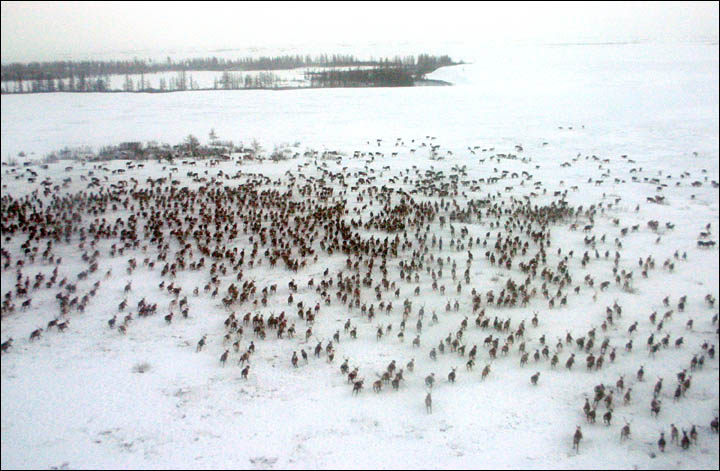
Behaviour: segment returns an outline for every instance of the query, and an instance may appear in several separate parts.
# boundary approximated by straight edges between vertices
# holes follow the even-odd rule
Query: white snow
[[[201,289],[210,280],[207,271],[182,271],[174,281],[189,299],[190,319],[182,319],[177,308],[171,326],[163,320],[172,297],[159,289],[161,262],[151,271],[141,259],[156,256],[155,248],[110,257],[110,241],[99,242],[99,271],[76,285],[82,295],[99,279],[102,286],[83,314],[71,310],[67,332],[45,331],[39,341],[29,342],[29,333],[58,316],[57,288],[31,291],[32,307],[3,315],[0,339],[16,339],[2,359],[1,468],[427,468],[718,469],[718,437],[708,426],[718,412],[718,358],[705,357],[705,367],[694,372],[686,398],[673,402],[675,378],[706,341],[717,346],[716,308],[703,303],[706,293],[718,297],[719,248],[699,249],[695,240],[709,222],[714,241],[720,229],[718,190],[709,184],[718,180],[718,45],[653,43],[593,46],[519,46],[498,51],[463,51],[470,64],[440,69],[429,77],[456,83],[453,87],[271,91],[192,92],[165,94],[48,94],[2,97],[2,161],[25,151],[32,160],[65,146],[99,146],[137,140],[176,143],[192,132],[203,139],[213,127],[220,138],[248,143],[255,137],[270,151],[274,144],[300,142],[298,149],[344,151],[343,161],[317,161],[333,172],[375,171],[376,184],[411,190],[415,171],[442,170],[446,176],[467,165],[467,180],[500,176],[504,171],[533,174],[531,180],[507,179],[468,194],[473,198],[494,196],[505,203],[536,191],[533,204],[550,204],[554,191],[566,191],[570,206],[614,205],[594,219],[600,260],[567,221],[553,226],[547,265],[557,267],[557,249],[574,250],[569,269],[581,293],[568,292],[568,306],[551,308],[540,294],[526,307],[485,306],[487,317],[511,318],[513,329],[525,318],[527,348],[532,356],[544,333],[552,352],[568,330],[577,338],[597,327],[596,351],[606,336],[619,355],[599,371],[587,372],[584,354],[573,345],[563,348],[556,370],[545,360],[520,367],[517,347],[493,361],[491,374],[482,382],[479,374],[490,358],[481,341],[494,330],[475,327],[469,291],[500,291],[507,278],[525,280],[516,263],[510,271],[490,265],[484,255],[499,232],[487,220],[466,224],[473,239],[491,232],[487,247],[473,246],[472,283],[457,296],[447,263],[443,271],[446,296],[430,289],[431,277],[423,271],[419,284],[399,280],[398,260],[410,260],[412,250],[389,262],[388,277],[402,288],[400,299],[385,293],[395,305],[391,317],[381,313],[371,322],[333,297],[331,306],[322,305],[309,342],[304,341],[305,324],[287,302],[289,279],[294,278],[300,287],[294,301],[313,306],[320,300],[307,281],[346,270],[344,255],[319,252],[321,260],[296,274],[264,264],[244,271],[258,286],[279,285],[267,307],[237,306],[236,312],[286,313],[299,329],[295,339],[255,339],[248,325],[241,343],[241,353],[253,339],[256,346],[248,380],[242,379],[234,350],[224,368],[219,364],[228,309]],[[48,176],[55,185],[70,176],[73,181],[61,192],[90,191],[81,179],[94,165],[63,161],[39,169],[34,185],[2,165],[2,196],[24,197]],[[186,172],[259,172],[275,181],[290,172],[321,176],[314,160],[301,158],[285,162],[222,163],[215,167],[181,165],[172,178],[197,189]],[[622,373],[634,396],[627,406],[617,392],[612,426],[586,424],[581,406],[596,384],[613,385]],[[433,362],[428,351],[457,329],[464,316],[470,317],[463,343],[479,347],[474,371],[465,371],[466,358],[447,351]],[[159,304],[157,315],[133,320],[125,337],[106,325],[125,296],[131,313],[141,297]],[[417,366],[397,391],[372,392],[371,384],[393,358],[402,368],[413,357]],[[72,281],[86,266],[75,234],[70,244],[58,243],[54,255],[63,257],[58,278]],[[698,427],[699,442],[686,451],[673,444],[661,455],[655,443],[672,422],[681,428]],[[120,175],[94,169],[105,185],[123,180],[168,176],[169,164],[149,163]],[[655,327],[647,317],[674,308],[675,313],[655,338],[670,334],[671,345],[650,358],[644,343]],[[1,243],[12,255],[14,268],[2,271],[2,297],[15,286],[14,262],[23,257],[24,234]],[[624,292],[613,280],[614,238],[621,240],[619,269],[633,270],[633,293]],[[442,255],[457,261],[461,280],[467,252],[450,248],[450,229],[434,223],[431,231],[444,239]],[[338,368],[346,357],[365,379],[365,388],[356,398]],[[317,342],[326,343],[340,329],[334,364],[311,354]],[[662,410],[657,420],[649,414],[652,387],[663,376]],[[432,415],[424,411],[424,376],[436,372]],[[605,333],[600,328],[607,308],[617,301],[624,313]],[[404,298],[414,303],[402,344],[397,337]],[[39,271],[49,277],[53,267],[38,258],[22,270],[32,280]],[[425,308],[420,348],[411,347],[420,306]],[[645,280],[636,260],[652,256],[657,262]],[[311,358],[292,369],[291,354],[303,347]],[[351,340],[342,330],[348,316],[358,328],[358,340]],[[584,435],[579,454],[572,450],[572,435],[579,424]],[[355,150],[384,153],[373,161],[351,158]],[[440,145],[441,160],[431,160],[423,143]],[[110,223],[131,213],[122,208],[103,215]],[[390,323],[393,332],[376,341],[376,326]],[[630,421],[632,439],[620,443],[620,427]],[[125,270],[128,258],[138,258],[138,269],[130,276]],[[347,200],[350,211],[363,205],[352,191]],[[562,367],[572,351],[578,361],[571,372]],[[410,183],[388,182],[409,168]],[[647,203],[647,196],[665,195],[666,205]],[[459,300],[460,311],[445,313],[445,303]],[[207,333],[208,347],[196,354],[196,342]],[[378,304],[371,289],[365,288],[362,301]],[[235,278],[231,270],[222,280],[221,294]],[[456,384],[446,382],[451,367],[458,367]],[[595,290],[581,282],[586,273],[596,280]],[[127,167],[124,161],[103,163],[110,170]],[[689,299],[683,313],[675,306],[683,294]],[[620,229],[638,224],[639,230],[621,237]],[[645,382],[634,379],[640,364],[645,366]],[[586,249],[592,258],[586,269],[579,262]],[[648,220],[659,220],[659,235],[648,228]],[[540,370],[539,385],[531,386],[529,376]],[[150,370],[138,374],[133,368],[146,361]],[[635,342],[631,354],[622,348],[631,336]],[[385,237],[385,233],[362,231],[363,237]],[[667,258],[675,263],[674,273],[662,267]],[[539,327],[529,325],[534,310],[538,312]],[[668,184],[661,191],[644,177]],[[517,154],[517,159],[490,158],[499,154]],[[602,280],[612,280],[607,291],[597,288]],[[133,289],[126,297],[122,288],[131,279]],[[686,343],[677,350],[673,342],[682,335]],[[246,235],[237,246],[252,249]],[[688,318],[695,320],[692,332],[684,327]],[[433,309],[441,322],[430,326]],[[634,320],[639,332],[627,333]],[[239,180],[221,180],[234,188]]]

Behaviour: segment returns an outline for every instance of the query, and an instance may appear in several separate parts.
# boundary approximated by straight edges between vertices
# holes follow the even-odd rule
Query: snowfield
[[[447,51],[473,63],[440,69],[428,78],[455,82],[455,87],[173,93],[169,94],[52,94],[2,97],[2,215],[11,216],[11,202],[36,197],[48,212],[53,196],[112,194],[118,198],[96,214],[68,208],[88,236],[82,249],[79,231],[59,240],[44,258],[48,238],[28,242],[28,233],[9,231],[18,218],[3,220],[2,319],[0,340],[15,339],[1,358],[1,468],[247,468],[718,469],[718,435],[709,427],[720,406],[718,355],[717,304],[720,263],[717,246],[700,247],[697,240],[718,242],[720,228],[718,126],[718,45],[631,44],[604,46],[520,46],[499,52]],[[382,302],[394,304],[390,314],[380,309],[374,287],[380,283],[382,257],[376,257],[369,288],[360,283],[359,305],[376,309],[374,319],[337,298],[338,275],[365,277],[369,255],[349,270],[346,253],[324,251],[319,242],[327,233],[320,222],[306,266],[294,273],[281,261],[272,268],[256,232],[242,230],[250,205],[220,204],[234,215],[239,234],[228,236],[229,225],[210,223],[207,230],[227,237],[208,246],[247,252],[240,282],[230,261],[205,255],[204,268],[162,275],[163,265],[175,262],[181,251],[170,210],[176,210],[186,230],[192,218],[217,215],[199,206],[216,189],[227,195],[254,180],[256,191],[294,192],[284,200],[315,209],[345,204],[344,223],[384,215],[384,194],[400,216],[403,202],[431,205],[434,219],[415,224],[410,211],[405,232],[362,226],[352,231],[365,241],[398,240],[398,254],[387,256],[387,279],[401,291],[380,289]],[[290,143],[301,156],[284,162],[154,162],[54,163],[10,168],[5,162],[22,150],[35,159],[61,147],[152,140],[175,143],[192,133],[203,138],[213,127],[221,139],[258,140],[270,151],[278,143]],[[143,236],[148,219],[128,189],[145,190],[157,178],[168,179],[154,188],[195,191],[198,203],[180,211],[183,195],[165,193],[164,234],[167,251]],[[282,312],[298,331],[293,339],[267,327],[264,341],[246,324],[242,335],[224,342],[230,312],[277,317]],[[526,304],[499,305],[496,298],[513,283],[521,286],[531,274],[520,270],[541,248],[520,226],[547,233],[546,259],[526,286],[537,289]],[[84,313],[72,306],[61,320],[71,320],[64,332],[46,324],[60,315],[60,280],[77,286],[71,297],[89,295]],[[597,404],[597,424],[587,422],[582,406],[600,383],[613,393],[611,425],[604,425],[605,399]],[[573,209],[543,226],[509,210],[521,208]],[[387,383],[378,394],[371,388],[393,359],[405,371],[397,392]],[[490,261],[506,252],[495,246],[499,238],[520,236],[510,269]],[[229,287],[253,280],[258,291],[246,301],[223,305]],[[699,439],[686,450],[670,441],[670,423],[687,432],[695,424]],[[140,243],[119,253],[120,234],[135,215]],[[357,396],[340,367],[345,358],[365,384]],[[306,322],[298,316],[297,304],[319,309],[308,340]],[[89,243],[103,218],[119,235]],[[589,352],[598,358],[603,340],[609,341],[602,368],[585,368]],[[188,301],[187,319],[166,288],[171,282]],[[532,358],[543,338],[559,364]],[[675,401],[678,373],[686,369],[692,385]],[[663,378],[658,417],[649,412],[657,379]],[[426,377],[435,372],[431,414],[425,411]],[[188,236],[187,264],[202,258],[197,241]],[[86,257],[96,249],[98,269],[82,280],[77,275],[90,267]],[[158,304],[155,315],[139,317],[139,301]],[[254,342],[247,379],[238,360]],[[340,152],[338,158],[305,157],[307,150]],[[525,329],[503,355],[499,350],[522,323]],[[17,295],[18,270],[30,286],[27,297]],[[405,300],[411,302],[402,341],[398,338]],[[333,280],[327,305],[318,289],[322,280]],[[595,346],[585,350],[575,342],[595,332]],[[500,340],[495,359],[484,341],[490,335]],[[211,284],[213,262],[229,269]],[[578,452],[571,447],[577,425],[584,435]],[[458,338],[465,355],[452,351],[445,338]],[[302,349],[309,355],[294,368],[290,358]],[[263,307],[261,289],[278,285]],[[348,318],[358,332],[355,340],[343,329]],[[493,320],[509,321],[509,331],[493,329]],[[664,454],[657,449],[661,431],[669,442]],[[474,344],[478,351],[472,371],[466,365]],[[620,430],[628,422],[631,438],[621,442]],[[571,281],[560,283],[564,258]],[[702,356],[705,364],[691,371],[691,359]],[[292,217],[278,226],[290,229],[300,224]],[[332,340],[335,359],[330,363],[325,346]],[[658,352],[650,353],[646,343],[651,333]],[[132,316],[123,335],[118,329],[129,312]],[[259,242],[254,266],[249,266],[254,242]],[[475,325],[483,310],[489,327]],[[199,353],[195,348],[204,334],[208,342]],[[29,334],[40,327],[46,330],[34,341]],[[530,358],[521,366],[523,341]],[[39,273],[46,277],[36,290],[32,288]],[[432,272],[446,292],[433,288]],[[455,383],[447,381],[452,368],[458,368]],[[576,361],[571,370],[564,366],[572,353]],[[137,268],[128,273],[129,259],[137,259]],[[57,283],[45,287],[57,267]],[[474,310],[472,289],[482,298]],[[334,190],[328,198],[321,197],[321,188]],[[458,213],[474,210],[461,222]],[[537,386],[529,378],[540,371]]]

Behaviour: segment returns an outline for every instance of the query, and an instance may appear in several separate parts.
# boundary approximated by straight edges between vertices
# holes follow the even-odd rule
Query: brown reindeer
[[[489,374],[490,372],[490,364],[487,364],[483,369],[483,370],[481,374],[481,380],[483,380],[484,381]]]
[[[605,425],[610,426],[611,418],[612,420],[612,409],[609,409],[603,416],[603,418]]]
[[[40,338],[41,334],[43,330],[42,328],[38,328],[32,332],[29,339],[31,342],[35,340],[36,339]]]
[[[579,444],[583,437],[580,426],[577,426],[576,430],[573,437],[573,449],[578,451],[577,452],[579,453]]]
[[[657,418],[659,414],[661,406],[661,401],[660,401],[655,398],[651,401],[651,415],[653,415]]]
[[[540,372],[536,372],[535,374],[531,376],[531,384],[533,385],[537,385],[538,380],[540,376]]]
[[[432,373],[426,377],[425,380],[425,385],[430,388],[432,388],[435,380],[435,373]]]
[[[595,423],[596,419],[596,410],[597,409],[593,408],[586,413],[586,419],[588,423],[593,424]]]
[[[0,347],[1,351],[6,353],[12,345],[13,341],[13,338],[9,338],[9,339],[2,343],[2,344]]]
[[[196,352],[200,352],[204,346],[206,342],[206,335],[202,335],[204,336],[199,340],[196,348]]]
[[[627,421],[621,430],[621,442],[630,438],[630,427],[628,422]]]

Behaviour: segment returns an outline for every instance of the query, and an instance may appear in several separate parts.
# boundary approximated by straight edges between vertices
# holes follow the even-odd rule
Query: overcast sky
[[[2,63],[89,57],[94,54],[108,54],[132,51],[165,51],[242,48],[283,45],[349,43],[361,45],[375,42],[418,41],[459,41],[481,44],[489,42],[540,40],[547,42],[651,40],[718,40],[718,2],[657,2],[577,3],[559,2],[537,3],[404,2],[400,3],[323,2],[319,3],[187,2],[2,2],[2,6],[1,51]]]

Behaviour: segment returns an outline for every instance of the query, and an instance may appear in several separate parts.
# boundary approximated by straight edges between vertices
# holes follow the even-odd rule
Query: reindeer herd
[[[592,375],[600,381],[584,400],[585,426],[593,426],[599,413],[608,429],[621,409],[625,418],[645,412],[660,423],[664,409],[686,401],[693,375],[707,375],[706,363],[716,370],[715,344],[718,317],[712,292],[700,300],[685,296],[650,303],[647,323],[633,312],[628,320],[622,302],[644,287],[669,283],[677,265],[714,247],[712,224],[704,224],[696,247],[682,247],[659,264],[651,253],[628,253],[623,247],[634,236],[661,237],[675,230],[672,222],[621,225],[622,197],[573,205],[568,190],[550,191],[530,172],[489,169],[517,159],[511,154],[495,154],[478,166],[485,177],[470,175],[466,166],[438,169],[376,167],[375,160],[387,161],[380,152],[357,152],[352,159],[319,160],[316,154],[276,178],[206,161],[206,171],[189,171],[184,182],[171,175],[190,162],[171,167],[161,178],[129,163],[123,174],[97,163],[79,169],[83,190],[70,192],[71,181],[54,187],[51,172],[38,184],[38,176],[5,168],[6,177],[33,181],[34,189],[23,197],[2,191],[3,327],[17,317],[51,312],[53,319],[25,334],[29,344],[39,342],[53,330],[73,335],[72,319],[92,311],[98,292],[122,297],[115,312],[103,313],[108,335],[126,335],[130,329],[170,329],[192,318],[211,317],[214,329],[191,341],[199,355],[210,349],[219,367],[237,367],[243,380],[255,379],[256,348],[281,348],[288,356],[287,368],[300,369],[324,357],[332,375],[343,375],[351,396],[361,396],[367,379],[376,395],[403,389],[424,391],[426,412],[432,413],[433,391],[441,402],[452,397],[448,389],[459,382],[503,381],[503,374],[532,366],[527,382],[538,396],[559,375]],[[342,353],[345,343],[367,341],[396,344],[407,357],[392,359],[383,370]],[[559,333],[546,328],[545,319],[568,315],[585,300],[610,294],[616,297],[611,305],[584,313],[589,330]],[[646,388],[644,364],[656,365],[662,355],[680,357],[685,364],[669,397],[659,377],[653,388]],[[149,273],[159,280],[152,299],[133,299],[135,289]],[[673,423],[671,441],[686,449],[697,442],[698,426],[690,423],[681,440]],[[622,355],[624,365],[639,364],[639,370],[608,380],[604,372]],[[68,272],[58,249],[78,254],[79,272]],[[555,235],[561,230],[574,239],[582,227],[582,245],[570,244]],[[113,275],[105,261],[123,259],[124,272]],[[605,173],[592,186],[604,186],[608,161],[592,158]],[[213,304],[213,313],[192,308],[199,298]],[[632,438],[629,419],[619,432],[621,442]],[[583,435],[577,424],[572,447],[578,451]],[[647,335],[646,352],[634,347],[634,341]],[[343,329],[333,324],[335,312],[343,312]],[[9,352],[15,341],[10,337],[2,343],[2,353]],[[434,373],[452,357],[447,376]],[[717,433],[717,415],[709,417],[710,431]],[[646,202],[667,205],[658,194]],[[490,279],[481,275],[482,270],[503,275]],[[272,274],[270,282],[257,276],[259,272]],[[339,368],[333,365],[337,354],[344,358]],[[665,451],[664,431],[657,445]],[[425,372],[413,380],[417,365]],[[678,335],[678,321],[684,325],[684,335]],[[641,182],[636,168],[632,180]]]

